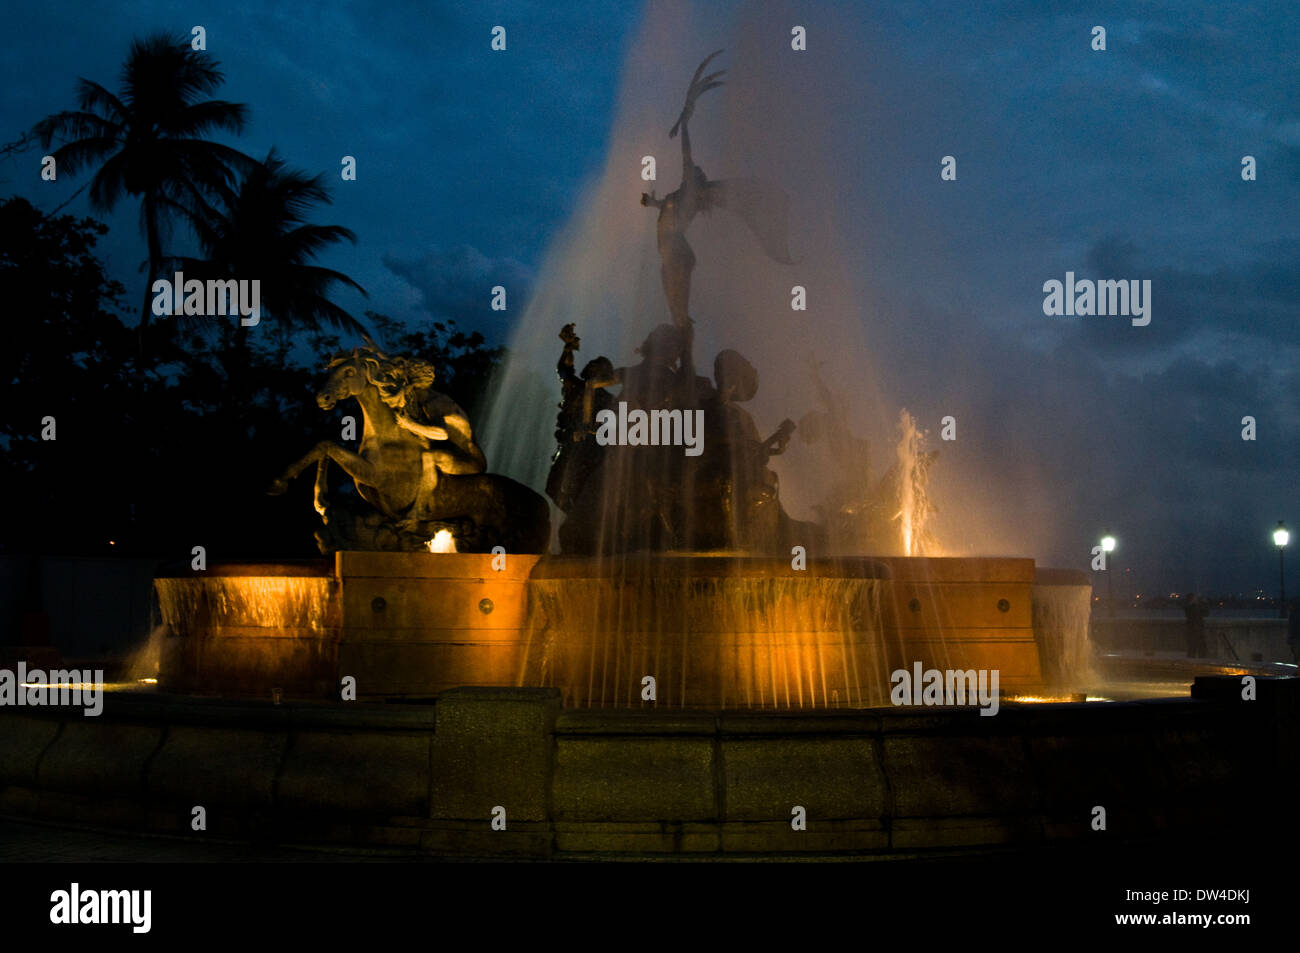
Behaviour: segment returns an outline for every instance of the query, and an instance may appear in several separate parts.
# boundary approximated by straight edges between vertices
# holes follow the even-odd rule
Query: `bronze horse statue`
[[[449,530],[459,552],[488,552],[498,545],[513,553],[545,552],[550,541],[549,507],[539,494],[507,477],[484,472],[487,463],[473,436],[466,414],[449,398],[429,389],[433,369],[423,362],[389,357],[371,344],[332,360],[329,377],[315,398],[324,411],[351,397],[362,407],[361,438],[356,452],[331,441],[322,441],[287,468],[272,484],[268,492],[274,495],[285,493],[290,480],[314,463],[317,467],[314,503],[324,525],[316,537],[323,553],[343,549],[419,551],[440,530]],[[372,509],[367,512],[331,505],[328,499],[328,471],[331,460],[353,479],[358,494]]]

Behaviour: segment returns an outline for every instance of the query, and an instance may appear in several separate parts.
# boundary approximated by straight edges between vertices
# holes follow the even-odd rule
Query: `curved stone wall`
[[[1239,678],[1197,679],[1197,699],[1134,703],[1005,706],[994,719],[955,709],[812,712],[563,711],[555,689],[456,689],[429,705],[281,704],[112,695],[99,719],[52,708],[0,712],[0,813],[179,835],[384,848],[469,856],[771,855],[897,855],[929,850],[1080,843],[1091,837],[1158,841],[1233,831],[1241,816],[1283,818],[1297,777],[1297,679],[1260,679],[1258,701],[1241,701]],[[202,835],[189,831],[193,806],[206,809],[209,829]],[[1093,809],[1107,810],[1107,831],[1092,828]],[[806,815],[806,830],[791,827],[796,807]],[[493,829],[494,808],[504,810],[505,830]]]
[[[659,707],[771,709],[863,708],[889,703],[892,672],[920,663],[924,669],[998,671],[1002,692],[1037,692],[1043,685],[1035,627],[1035,570],[1032,560],[1003,558],[862,558],[787,560],[717,555],[663,555],[603,559],[560,557],[343,552],[331,566],[230,567],[156,582],[166,634],[159,682],[168,691],[246,697],[337,697],[343,678],[352,678],[359,698],[427,698],[456,686],[556,686],[566,707],[650,707],[647,678],[653,678],[653,703]]]

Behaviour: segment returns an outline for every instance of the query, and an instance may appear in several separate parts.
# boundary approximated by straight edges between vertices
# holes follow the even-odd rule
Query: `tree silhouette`
[[[224,75],[207,52],[192,50],[186,38],[160,33],[132,41],[116,94],[86,78],[78,79],[78,110],[60,112],[37,123],[33,129],[45,149],[58,137],[64,143],[52,154],[60,169],[71,174],[97,166],[88,195],[95,209],[105,212],[111,211],[124,193],[141,201],[141,226],[148,244],[148,278],[144,290],[140,332],[142,341],[151,317],[151,287],[164,262],[163,243],[169,221],[177,212],[192,212],[205,206],[205,195],[226,184],[252,161],[238,150],[205,138],[218,131],[239,132],[246,126],[247,106],[206,97],[223,83]]]
[[[314,205],[331,203],[322,174],[315,176],[288,167],[273,148],[264,161],[252,164],[237,184],[216,188],[216,202],[186,210],[185,215],[197,235],[204,259],[175,258],[186,272],[206,278],[258,279],[261,283],[261,312],[281,323],[282,329],[300,328],[316,332],[327,326],[356,335],[366,334],[366,328],[345,310],[328,299],[327,294],[336,285],[345,285],[365,294],[364,289],[346,274],[310,263],[323,249],[340,241],[356,242],[355,234],[343,226],[310,224],[306,219]],[[242,342],[247,328],[238,322],[235,340]]]
[[[386,315],[368,310],[366,316],[378,337],[393,353],[417,357],[429,362],[435,369],[435,388],[451,397],[466,410],[475,426],[479,423],[478,414],[492,376],[498,369],[507,354],[504,347],[488,347],[482,334],[477,331],[467,333],[459,329],[454,320],[436,321],[417,329],[412,329]]]

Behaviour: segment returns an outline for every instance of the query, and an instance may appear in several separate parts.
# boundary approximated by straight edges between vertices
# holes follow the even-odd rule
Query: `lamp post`
[[[1277,527],[1273,532],[1273,539],[1279,555],[1279,612],[1282,619],[1287,617],[1285,590],[1284,559],[1284,551],[1289,541],[1289,533],[1285,526],[1283,521],[1279,520]]]
[[[1109,556],[1115,549],[1116,545],[1116,541],[1112,534],[1106,534],[1100,541],[1103,552],[1107,554],[1106,567],[1106,574],[1108,585],[1108,599],[1109,615],[1113,621],[1115,615],[1114,610],[1113,587],[1112,568]]]

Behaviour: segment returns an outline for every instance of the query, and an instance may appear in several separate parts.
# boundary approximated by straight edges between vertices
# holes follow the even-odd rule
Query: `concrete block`
[[[41,755],[55,738],[61,728],[59,719],[18,714],[11,710],[0,714],[0,784],[35,785],[37,765]]]
[[[559,693],[557,689],[461,688],[441,693],[437,702],[433,749],[431,817],[489,821],[493,807],[505,807],[508,821],[545,821],[549,817],[551,773],[551,734],[559,708]]]
[[[722,749],[725,783],[725,809],[727,821],[784,821],[788,827],[794,805],[804,806],[809,818],[820,820],[884,817],[888,812],[884,773],[878,762],[874,741],[869,738],[815,737],[750,739],[723,738]]]
[[[287,732],[278,732],[179,725],[171,729],[161,749],[148,767],[147,786],[150,797],[190,805],[202,805],[211,812],[217,805],[268,808],[273,805],[276,779],[288,740]]]
[[[77,718],[68,719],[61,735],[47,752],[40,765],[39,782],[44,789],[63,791],[94,792],[98,794],[137,797],[143,793],[143,774],[146,763],[158,748],[164,730],[160,724],[126,724],[107,722],[97,718]]]
[[[340,811],[372,816],[423,815],[427,813],[430,775],[430,736],[422,733],[332,732],[303,732],[294,734],[279,780],[277,807],[287,811]]]
[[[554,788],[554,815],[557,820],[619,821],[693,821],[717,819],[713,773],[713,739],[679,735],[652,737],[557,736]]]
[[[884,762],[894,799],[895,818],[965,815],[996,815],[1028,812],[1037,810],[1040,794],[1023,739],[1015,736],[986,736],[955,734],[935,735],[887,734],[884,740]]]

